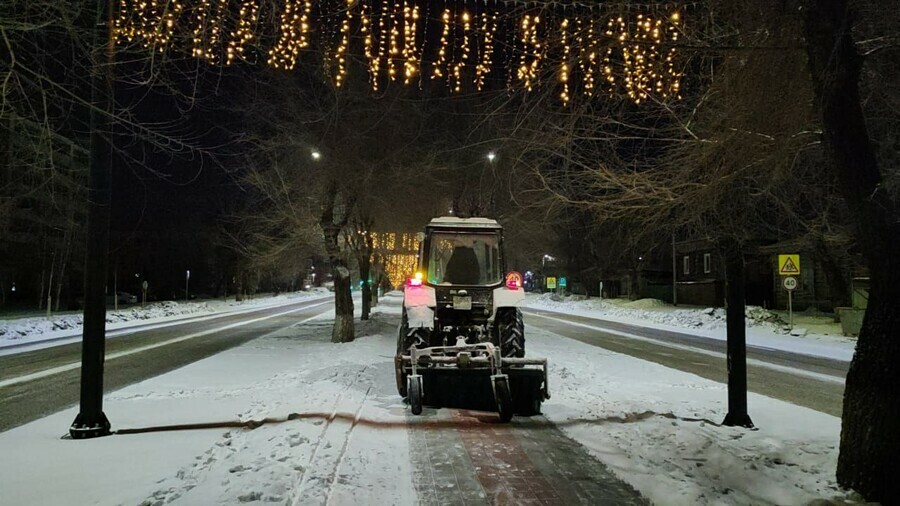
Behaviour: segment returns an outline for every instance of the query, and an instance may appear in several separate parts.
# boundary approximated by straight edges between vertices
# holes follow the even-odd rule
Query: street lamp
[[[321,157],[321,153],[316,149],[313,149],[311,152],[311,156],[314,161],[318,161]]]
[[[490,161],[488,162],[492,162],[495,160],[496,156],[495,152],[492,151],[487,154],[487,159]]]

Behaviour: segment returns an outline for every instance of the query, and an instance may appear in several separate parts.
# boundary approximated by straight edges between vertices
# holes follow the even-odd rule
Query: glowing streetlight
[[[311,152],[311,156],[313,160],[317,161],[320,160],[321,156],[321,154],[318,150],[314,149]]]
[[[490,161],[488,162],[492,162],[495,160],[496,156],[495,152],[492,151],[487,154],[487,159]]]

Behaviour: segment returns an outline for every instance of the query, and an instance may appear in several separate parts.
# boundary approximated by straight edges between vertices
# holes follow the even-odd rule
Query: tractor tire
[[[423,410],[423,392],[421,380],[422,376],[412,376],[408,378],[409,383],[408,388],[409,392],[408,401],[413,415],[420,415]]]
[[[497,310],[494,327],[495,331],[495,345],[500,346],[502,357],[521,358],[525,356],[525,346],[524,325],[521,311],[517,308],[501,308]]]
[[[498,414],[499,418],[502,423],[507,423],[511,421],[513,414],[513,403],[508,378],[504,376],[495,378],[493,386],[494,388],[495,399],[497,403]]]
[[[414,346],[418,348],[428,347],[429,345],[431,331],[428,329],[416,329],[410,330],[405,306],[402,311],[401,322],[398,333],[397,350],[395,358],[395,373],[398,392],[400,396],[406,398],[408,394],[407,383],[407,375],[400,363],[400,356]]]

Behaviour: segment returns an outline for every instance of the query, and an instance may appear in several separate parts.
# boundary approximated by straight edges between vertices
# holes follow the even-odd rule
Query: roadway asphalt
[[[626,354],[723,383],[727,383],[727,375],[725,342],[678,332],[642,327],[600,319],[526,308],[524,312],[526,325],[530,325],[615,352]],[[841,361],[770,349],[748,346],[748,390],[836,416],[841,417],[844,386],[843,380],[846,376],[849,364]],[[618,332],[631,334],[653,340],[636,339],[616,334]]]

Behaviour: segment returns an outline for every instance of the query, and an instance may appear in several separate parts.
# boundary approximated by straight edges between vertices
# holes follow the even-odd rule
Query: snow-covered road
[[[446,496],[453,503],[489,503],[512,490],[537,490],[524,484],[497,488],[497,480],[525,480],[509,470],[527,469],[550,487],[543,503],[553,504],[584,480],[604,481],[595,473],[547,472],[547,462],[567,460],[545,447],[570,447],[594,460],[573,459],[567,464],[584,468],[595,461],[656,504],[805,504],[816,498],[843,498],[833,479],[840,425],[838,418],[759,395],[750,395],[750,412],[759,430],[718,427],[726,407],[725,385],[527,326],[529,355],[549,357],[552,398],[543,405],[544,417],[516,419],[511,426],[496,426],[491,415],[434,409],[413,420],[395,390],[392,362],[399,308],[397,297],[386,297],[373,320],[360,325],[356,342],[331,344],[329,314],[269,335],[163,375],[107,394],[105,410],[115,429],[145,428],[163,425],[275,419],[255,429],[228,428],[123,434],[87,441],[61,440],[76,412],[73,408],[0,434],[0,504],[233,504],[259,501],[283,504],[415,504]],[[444,453],[437,451],[422,463],[422,443],[453,440]],[[496,443],[507,438],[512,446],[484,446],[487,431],[496,431]],[[458,480],[450,483],[436,462],[452,468]],[[548,428],[554,435],[549,444],[537,436]],[[516,502],[537,498],[505,496]]]

